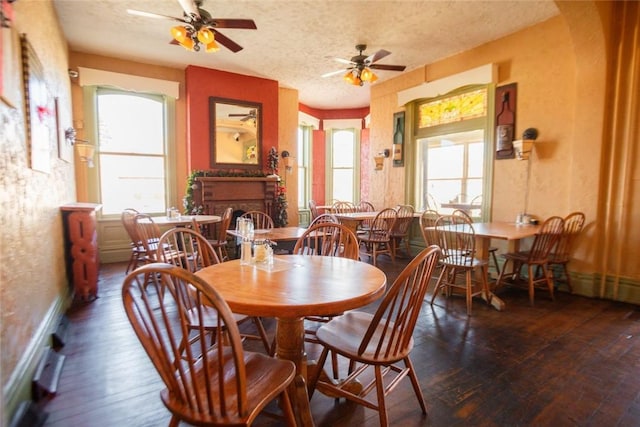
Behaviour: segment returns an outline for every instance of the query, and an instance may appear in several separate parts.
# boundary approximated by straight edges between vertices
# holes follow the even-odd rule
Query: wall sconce
[[[375,155],[374,154],[375,170],[378,171],[383,169],[384,159],[389,157],[390,155],[390,149],[386,149],[381,152],[377,152],[379,153]]]
[[[291,173],[293,166],[294,162],[294,158],[290,156],[289,152],[285,150],[281,153],[281,157],[286,170],[289,173]]]
[[[528,128],[523,132],[522,139],[513,141],[513,145],[515,152],[517,160],[528,160],[533,149],[534,142],[537,138],[538,134],[537,130],[534,128]]]
[[[95,146],[88,141],[76,138],[76,130],[70,127],[65,130],[65,138],[68,144],[75,146],[76,151],[81,162],[86,162],[88,167],[94,167],[93,158],[95,151]]]

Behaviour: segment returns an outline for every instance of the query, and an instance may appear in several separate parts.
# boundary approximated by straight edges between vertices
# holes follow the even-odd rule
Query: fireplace
[[[227,207],[231,207],[235,211],[262,211],[274,218],[276,218],[275,205],[278,179],[269,177],[197,177],[194,182],[195,188],[193,194],[193,199],[195,206],[203,206],[205,214],[216,215],[221,215]]]

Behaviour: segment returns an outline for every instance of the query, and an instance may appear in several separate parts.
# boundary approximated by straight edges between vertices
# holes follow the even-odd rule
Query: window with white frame
[[[298,128],[297,153],[298,179],[298,204],[300,209],[308,209],[308,202],[311,197],[311,170],[309,161],[310,157],[313,126],[301,125]]]
[[[98,179],[98,199],[102,206],[102,215],[119,214],[126,208],[134,208],[142,212],[153,214],[165,212],[168,198],[168,152],[165,97],[98,87],[96,94],[95,112],[98,153],[97,157]]]
[[[328,166],[331,171],[326,175],[329,181],[327,186],[328,192],[327,200],[356,201],[359,197],[359,143],[358,132],[354,129],[332,129],[329,133],[329,142],[328,146],[330,150]]]
[[[416,174],[415,191],[415,203],[419,209],[435,209],[442,213],[449,213],[456,209],[463,209],[480,218],[488,218],[487,194],[490,187],[490,159],[492,158],[491,145],[487,139],[487,115],[489,100],[487,86],[481,87],[467,87],[444,96],[415,103],[415,113],[417,128],[415,139],[416,156],[415,161]]]

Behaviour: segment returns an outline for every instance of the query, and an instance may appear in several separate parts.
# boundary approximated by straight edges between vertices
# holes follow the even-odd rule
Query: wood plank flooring
[[[464,298],[438,296],[433,308],[426,301],[414,334],[415,344],[412,357],[428,407],[428,415],[423,416],[407,378],[387,397],[390,426],[640,426],[640,309],[634,305],[584,298],[560,292],[553,303],[544,292],[536,293],[536,307],[529,307],[527,292],[509,288],[499,294],[506,301],[506,311],[498,312],[480,300],[474,300],[472,317],[466,317]],[[167,426],[170,418],[159,397],[161,382],[129,325],[122,306],[120,292],[126,264],[109,264],[101,267],[98,299],[91,303],[72,307],[67,314],[70,321],[66,344],[61,351],[66,359],[56,396],[43,403],[43,408],[49,415],[45,425],[51,427],[92,426]],[[343,401],[330,398],[316,392],[310,403],[316,426],[379,426],[377,412]],[[381,256],[379,265],[392,281],[407,261],[385,262]],[[279,422],[261,416],[255,426],[278,426]],[[275,330],[274,319],[264,319],[271,336]],[[317,354],[317,349],[309,348],[309,358]],[[252,350],[261,351],[258,343]]]

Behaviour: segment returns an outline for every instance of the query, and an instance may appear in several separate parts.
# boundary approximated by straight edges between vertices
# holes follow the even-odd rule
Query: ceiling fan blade
[[[238,44],[222,34],[218,31],[214,29],[211,30],[215,33],[215,40],[230,50],[235,53],[236,53],[244,48]]]
[[[329,77],[340,74],[344,73],[347,71],[351,70],[351,68],[346,68],[348,69],[343,69],[323,74],[321,77],[326,78],[324,77]]]
[[[335,57],[331,58],[338,62],[350,65],[355,65],[355,62],[354,62],[350,60],[345,59],[337,57]]]
[[[158,19],[165,19],[172,20],[180,22],[184,22],[184,20],[180,18],[169,16],[158,14],[147,12],[130,9],[127,9],[127,12],[132,15]]]
[[[398,71],[404,71],[406,67],[407,66],[396,65],[376,64],[372,64],[368,66],[370,67],[368,68],[381,70]]]
[[[376,52],[365,59],[365,63],[370,64],[371,64],[391,54],[391,52],[381,49]]]
[[[178,2],[187,16],[195,16],[199,18],[200,16],[197,5],[196,4],[193,0],[178,0]]]
[[[257,29],[255,22],[251,19],[219,19],[215,18],[213,21],[215,28],[221,28],[244,29]]]

